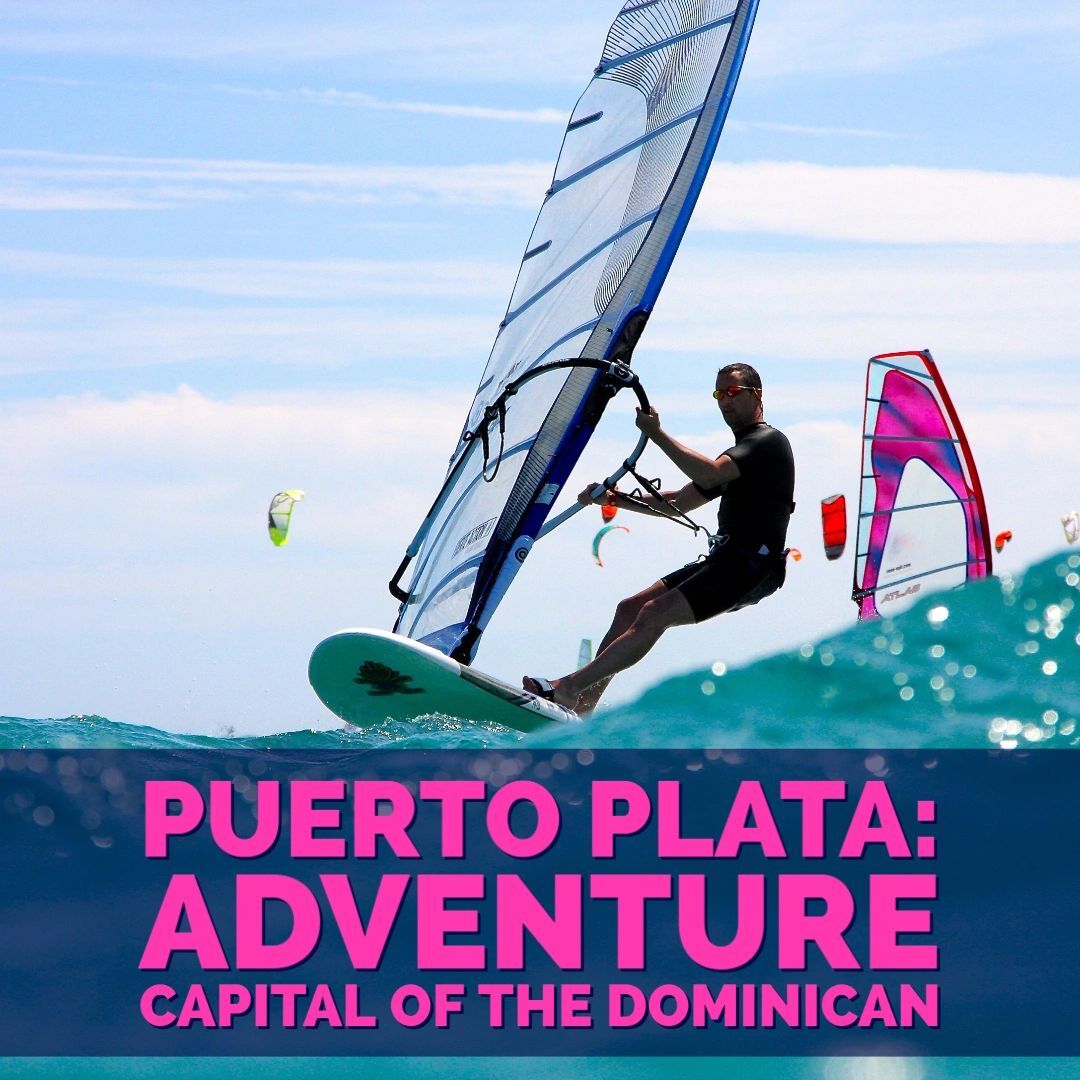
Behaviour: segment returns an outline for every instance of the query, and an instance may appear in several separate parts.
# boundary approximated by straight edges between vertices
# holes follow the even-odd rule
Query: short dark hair
[[[750,386],[760,390],[762,386],[761,377],[754,367],[746,363],[740,362],[734,362],[720,368],[716,377],[726,375],[738,379],[742,385]]]

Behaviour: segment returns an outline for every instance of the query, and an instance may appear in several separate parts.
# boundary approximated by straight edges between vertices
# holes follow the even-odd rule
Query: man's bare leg
[[[667,591],[667,586],[661,581],[657,581],[642,591],[619,602],[609,628],[597,648],[594,660],[602,654],[613,642],[630,628],[644,605],[649,601],[657,598]],[[591,711],[595,706],[611,677],[591,686],[581,697],[573,707],[575,712],[581,713]],[[531,680],[527,678],[522,682],[525,689],[535,692],[528,684]]]
[[[584,694],[600,683],[605,684],[592,694],[597,700],[611,677],[641,660],[669,627],[695,622],[695,617],[688,603],[678,590],[668,589],[657,582],[661,587],[657,594],[642,603],[632,623],[608,642],[591,662],[575,672],[551,682],[556,702],[573,709]],[[645,593],[652,593],[657,587],[653,586]],[[613,622],[612,631],[616,628],[618,622]]]
[[[598,646],[594,659],[598,658],[611,644],[632,626],[643,606],[650,601],[663,595],[667,591],[667,587],[662,581],[658,581],[636,594],[623,600],[618,604],[610,627]],[[611,675],[592,684],[579,697],[574,709],[579,715],[584,715],[594,710],[611,680]]]

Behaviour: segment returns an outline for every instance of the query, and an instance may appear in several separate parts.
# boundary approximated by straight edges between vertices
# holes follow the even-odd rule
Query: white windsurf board
[[[459,663],[426,645],[383,630],[356,628],[341,631],[322,641],[313,651],[309,664],[309,681],[321,701],[340,718],[357,726],[369,726],[387,721],[409,720],[437,712],[475,721],[495,721],[525,733],[552,722],[576,722],[579,718],[570,710]]]

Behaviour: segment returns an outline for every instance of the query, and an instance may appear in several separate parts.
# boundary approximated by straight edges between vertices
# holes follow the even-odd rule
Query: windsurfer
[[[719,497],[718,529],[708,555],[666,575],[642,591],[622,601],[593,661],[555,681],[525,676],[523,688],[583,714],[594,709],[611,678],[642,659],[668,628],[702,621],[758,602],[782,586],[784,579],[784,545],[789,518],[793,511],[794,461],[789,442],[782,432],[764,422],[760,375],[748,364],[734,363],[719,369],[713,395],[736,442],[714,460],[685,446],[663,430],[656,410],[638,411],[637,425],[690,481],[680,489],[637,498],[614,492],[593,499],[594,483],[579,495],[580,502],[610,501],[622,510],[671,516],[692,511]]]

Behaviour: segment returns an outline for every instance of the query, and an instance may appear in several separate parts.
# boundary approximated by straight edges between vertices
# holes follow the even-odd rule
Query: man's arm
[[[734,460],[725,453],[715,460],[685,446],[674,439],[661,428],[658,415],[655,408],[646,413],[639,409],[637,413],[636,424],[691,481],[706,490],[711,490],[740,477],[740,470]]]
[[[591,484],[579,494],[578,501],[585,505],[595,504],[600,505],[609,504],[628,511],[647,514],[651,511],[670,517],[675,517],[677,512],[687,513],[704,505],[708,500],[691,482],[680,489],[661,492],[665,502],[650,494],[644,494],[639,498],[631,499],[620,492],[604,492],[597,498],[592,498],[591,493],[599,484]]]

